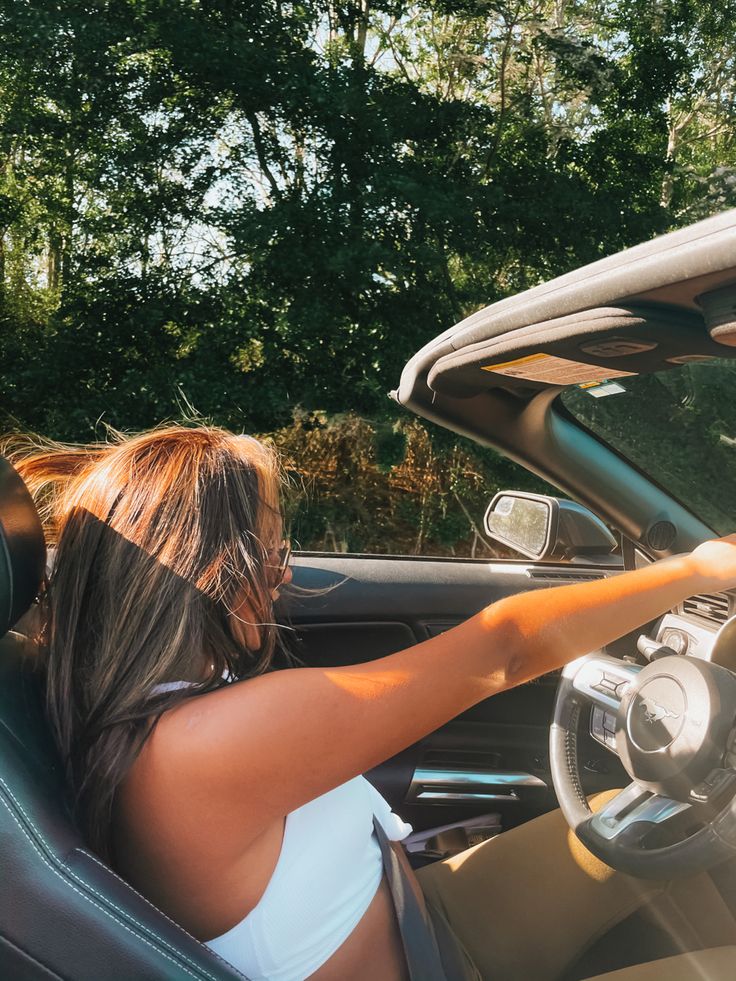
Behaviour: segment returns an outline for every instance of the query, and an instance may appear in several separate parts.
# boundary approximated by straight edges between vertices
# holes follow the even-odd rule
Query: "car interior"
[[[296,589],[284,600],[281,615],[293,633],[293,650],[303,665],[350,665],[389,655],[449,629],[501,597],[570,582],[602,578],[662,557],[690,550],[715,534],[705,518],[579,420],[560,396],[573,388],[596,400],[617,392],[627,379],[667,371],[698,361],[736,359],[736,211],[730,211],[613,256],[492,305],[467,318],[422,348],[406,365],[393,398],[411,412],[503,453],[557,488],[561,498],[506,492],[490,494],[485,526],[488,537],[517,548],[519,559],[477,559],[297,552],[292,561]],[[667,805],[672,777],[652,776],[649,792],[632,796],[631,770],[643,765],[627,756],[615,721],[635,689],[669,657],[684,690],[718,687],[725,705],[736,681],[736,595],[721,593],[693,598],[566,672],[555,672],[486,700],[366,774],[415,833],[404,843],[415,868],[446,857],[558,807],[593,854],[631,874],[667,877],[706,868],[736,915],[736,819],[732,811],[736,758],[714,769],[704,747],[687,774],[692,799],[675,814]],[[18,623],[34,602],[47,558],[40,522],[29,494],[10,464],[0,459],[0,869],[0,976],[20,981],[193,978],[215,981],[244,977],[149,903],[93,854],[75,828],[65,805],[62,772],[43,717],[36,651]],[[565,981],[679,952],[684,943],[636,913],[569,966]],[[534,541],[517,539],[506,519],[525,509],[543,517]],[[598,822],[584,803],[587,795],[614,788],[625,788]],[[644,712],[666,727],[662,698],[652,687]],[[730,723],[714,700],[707,731],[725,733]]]

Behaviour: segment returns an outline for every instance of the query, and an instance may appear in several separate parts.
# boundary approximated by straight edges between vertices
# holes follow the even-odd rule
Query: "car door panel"
[[[309,665],[325,667],[353,664],[374,660],[410,647],[420,639],[407,623],[395,622],[356,621],[352,622],[331,621],[317,624],[300,624],[296,654]]]
[[[610,571],[587,567],[495,561],[331,555],[300,552],[293,559],[294,584],[288,604],[289,621],[295,632],[294,650],[303,664],[313,666],[356,664],[392,654],[447,630],[505,596],[587,578],[598,578]],[[556,686],[556,672],[484,700],[367,774],[396,810],[418,830],[489,812],[499,813],[505,826],[512,826],[555,806],[548,763],[548,730]],[[586,789],[592,792],[614,784],[622,771],[615,758],[583,733]]]

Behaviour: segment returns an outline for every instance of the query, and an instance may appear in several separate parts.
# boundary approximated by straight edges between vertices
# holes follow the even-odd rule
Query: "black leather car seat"
[[[34,647],[22,635],[8,631],[30,606],[38,590],[46,560],[41,524],[26,486],[9,463],[0,457],[0,758],[0,980],[5,981],[133,981],[137,979],[219,981],[244,977],[143,898],[91,853],[71,821],[65,807],[61,769],[43,714]]]

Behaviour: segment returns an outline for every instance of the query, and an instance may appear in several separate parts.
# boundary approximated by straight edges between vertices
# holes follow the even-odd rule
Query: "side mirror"
[[[485,530],[489,537],[533,559],[569,560],[584,556],[610,563],[612,558],[610,554],[617,545],[617,541],[602,521],[588,509],[574,502],[549,496],[513,491],[501,491],[492,499],[484,519]]]

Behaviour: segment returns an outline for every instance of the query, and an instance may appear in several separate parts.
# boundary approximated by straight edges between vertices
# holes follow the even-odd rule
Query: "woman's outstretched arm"
[[[184,782],[201,806],[215,811],[224,834],[231,821],[246,840],[280,817],[395,754],[486,697],[526,681],[600,647],[655,618],[694,593],[736,586],[736,536],[703,544],[691,554],[657,562],[645,568],[597,581],[528,592],[497,601],[458,627],[398,653],[365,664],[333,668],[302,668],[266,674],[186,702],[165,714],[144,751],[148,759],[144,768],[162,794],[176,797]]]

